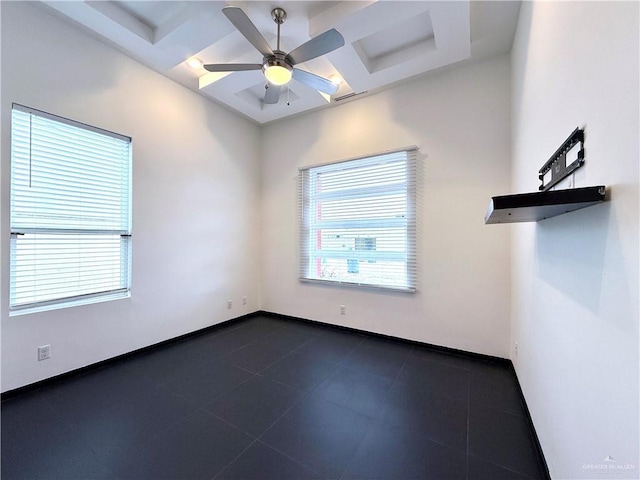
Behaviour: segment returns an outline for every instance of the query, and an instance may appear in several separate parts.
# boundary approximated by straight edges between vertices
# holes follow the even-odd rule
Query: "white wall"
[[[2,391],[8,390],[259,309],[259,278],[256,274],[259,179],[260,128],[163,77],[34,6],[19,2],[1,2],[2,14],[1,168],[2,354]],[[12,101],[133,137],[133,249],[132,298],[35,314],[8,317],[10,118]],[[36,362],[36,347],[51,343],[51,360]],[[235,299],[233,310],[226,309],[226,299]],[[242,306],[240,299],[248,295],[248,306]]]
[[[500,226],[485,226],[482,220],[491,196],[509,191],[510,114],[509,57],[502,56],[490,60],[423,77],[412,82],[344,105],[279,122],[263,128],[262,218],[263,242],[263,306],[265,310],[461,349],[506,357],[509,352],[509,230]],[[296,176],[298,167],[370,154],[414,144],[419,147],[419,157],[423,164],[425,190],[421,201],[422,229],[419,241],[419,273],[417,294],[382,293],[378,291],[306,284],[297,280]],[[339,315],[339,304],[346,305],[347,315]]]
[[[553,478],[637,478],[640,473],[638,433],[638,349],[639,237],[638,233],[639,175],[639,68],[638,3],[592,2],[524,2],[512,54],[513,162],[513,191],[534,191],[538,187],[537,171],[576,126],[585,127],[586,165],[576,173],[575,186],[607,185],[611,193],[611,202],[533,224],[514,226],[512,247],[513,305],[513,341],[519,341],[519,356],[513,360]],[[635,470],[606,471],[598,465],[635,465]],[[610,454],[616,463],[603,462]]]

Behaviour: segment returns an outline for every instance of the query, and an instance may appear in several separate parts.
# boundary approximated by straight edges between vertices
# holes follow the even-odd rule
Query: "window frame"
[[[418,195],[417,146],[410,146],[354,158],[300,167],[298,169],[298,274],[299,281],[305,283],[352,287],[356,288],[413,293],[417,291],[417,276]],[[357,238],[355,242],[355,250],[341,252],[335,257],[326,257],[333,258],[355,259],[362,261],[401,259],[404,263],[406,285],[401,285],[357,282],[319,278],[310,273],[313,248],[310,247],[312,231],[317,232],[322,230],[310,226],[313,222],[317,227],[318,223],[310,219],[312,212],[318,210],[314,200],[319,198],[323,200],[335,198],[347,199],[368,197],[375,193],[400,193],[406,195],[406,217],[402,219],[389,219],[370,221],[364,220],[369,228],[390,228],[403,226],[406,237],[406,247],[404,253],[381,253],[373,250],[357,248]],[[311,194],[314,180],[310,176],[319,173],[349,169],[349,164],[363,163],[362,167],[384,162],[388,159],[403,153],[406,155],[407,180],[402,189],[397,185],[372,186],[355,189],[345,196],[339,193]],[[339,223],[341,227],[346,228],[363,225],[362,221],[348,219]],[[329,254],[336,254],[339,252],[326,250]]]
[[[132,159],[133,145],[130,137],[16,103],[12,103],[11,118],[12,125],[10,146],[11,152],[10,179],[10,233],[11,237],[9,249],[10,262],[9,269],[9,315],[13,316],[112,300],[131,297],[131,287],[132,213]],[[123,205],[112,211],[120,216],[120,228],[84,228],[69,220],[70,227],[61,226],[50,219],[51,226],[40,225],[35,219],[32,226],[17,214],[18,221],[14,225],[14,214],[17,207],[14,195],[23,193],[24,187],[14,190],[14,183],[19,183],[14,176],[20,167],[15,165],[15,150],[21,145],[14,137],[14,115],[16,111],[67,126],[112,138],[125,143],[123,161],[115,167],[121,170],[120,178],[122,183],[119,189],[120,195],[126,199]],[[69,236],[76,236],[79,242],[84,235],[88,242],[101,236],[105,238],[109,237],[112,244],[119,243],[120,287],[107,290],[96,290],[89,293],[66,295],[51,299],[17,303],[16,296],[17,261],[19,238],[23,238],[24,243],[28,235],[35,246],[38,235],[57,239],[62,242],[69,241]],[[47,171],[50,175],[60,176],[60,164]],[[60,134],[47,144],[47,148],[53,148],[56,142],[62,142]],[[31,120],[30,116],[29,125],[29,144],[31,144]],[[91,254],[85,253],[83,257],[78,254],[78,258],[90,258]],[[31,178],[31,158],[29,158],[29,178]],[[77,137],[72,137],[68,142],[79,141]],[[52,188],[60,188],[59,180]],[[75,263],[82,269],[82,260]],[[42,245],[52,245],[41,239]],[[101,248],[108,248],[105,242]]]

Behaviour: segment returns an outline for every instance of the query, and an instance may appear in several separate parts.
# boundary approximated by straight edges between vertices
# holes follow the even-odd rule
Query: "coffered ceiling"
[[[43,1],[47,7],[87,29],[129,56],[206,97],[223,104],[260,124],[309,110],[336,105],[347,99],[381,90],[408,78],[460,62],[485,58],[510,51],[519,12],[519,1],[388,1],[263,1],[251,2],[215,1]],[[345,46],[323,56],[295,66],[326,78],[337,76],[343,79],[337,92],[331,97],[293,80],[282,91],[278,104],[263,103],[266,81],[261,70],[209,74],[204,68],[188,66],[187,60],[195,58],[204,63],[261,63],[263,57],[234,27],[222,12],[224,6],[241,7],[271,46],[275,49],[277,26],[271,18],[271,10],[278,6],[286,10],[287,18],[281,29],[281,50],[287,52],[331,28],[337,29],[345,39]]]

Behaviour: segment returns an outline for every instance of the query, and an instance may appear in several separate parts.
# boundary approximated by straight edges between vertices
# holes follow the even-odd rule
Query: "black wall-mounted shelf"
[[[530,222],[542,220],[597,204],[605,201],[606,186],[593,186],[588,187],[560,190],[499,196],[492,197],[489,207],[485,216],[485,224],[511,223],[522,222]]]

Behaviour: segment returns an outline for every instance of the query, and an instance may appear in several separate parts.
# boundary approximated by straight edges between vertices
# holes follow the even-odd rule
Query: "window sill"
[[[49,311],[68,308],[78,306],[106,302],[114,300],[126,299],[131,297],[130,291],[129,291],[115,293],[98,295],[95,295],[80,299],[72,299],[43,305],[31,306],[33,307],[27,306],[15,309],[10,309],[9,314],[10,317],[18,316]]]
[[[349,282],[334,281],[315,279],[303,278],[299,278],[300,282],[330,286],[353,288],[357,288],[375,290],[379,290],[391,292],[408,293],[416,293],[416,287],[401,287],[378,285],[364,284]]]

